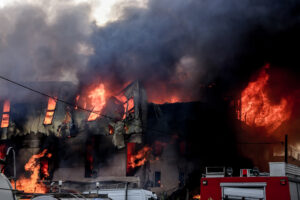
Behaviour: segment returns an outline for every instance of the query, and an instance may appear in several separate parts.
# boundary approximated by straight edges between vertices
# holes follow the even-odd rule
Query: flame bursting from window
[[[145,164],[149,155],[149,153],[151,153],[152,148],[148,146],[146,146],[144,147],[135,154],[130,155],[128,162],[128,167],[131,168],[135,168],[141,166]]]
[[[291,114],[291,110],[289,106],[288,107],[288,102],[286,98],[282,98],[278,105],[272,105],[270,100],[265,92],[265,88],[269,79],[269,75],[266,71],[269,67],[269,65],[264,66],[256,80],[252,82],[249,82],[248,86],[245,88],[241,95],[241,113],[240,120],[246,123],[247,125],[252,126],[261,127],[265,127],[269,133],[274,131],[285,121],[289,119]]]
[[[7,128],[9,125],[9,119],[10,105],[10,101],[6,100],[7,101],[4,101],[3,107],[3,111],[1,124],[1,128]]]
[[[49,158],[53,157],[51,153],[47,153],[47,148],[40,153],[32,156],[29,160],[24,167],[25,171],[31,174],[29,178],[24,177],[24,176],[17,180],[16,185],[18,190],[22,190],[27,193],[45,193],[47,192],[47,188],[45,184],[41,182],[37,181],[39,180],[39,172],[43,173],[44,178],[47,178],[49,176],[48,167],[48,161],[46,165],[44,165],[40,164],[39,159],[43,158],[44,157]],[[48,170],[47,171],[47,172],[44,171]]]
[[[48,105],[46,115],[44,121],[44,125],[50,125],[52,122],[56,106],[57,100],[53,98],[49,98],[48,101]]]
[[[43,178],[44,179],[50,176],[49,171],[49,167],[48,158],[51,158],[52,156],[51,152],[50,154],[49,152],[46,157],[46,159],[41,160],[41,171]]]
[[[93,121],[97,119],[100,115],[101,111],[103,108],[106,102],[106,100],[104,84],[99,84],[95,89],[90,91],[88,97],[90,101],[92,107],[93,107],[92,111],[94,112],[90,113],[90,114],[88,118],[88,121]]]
[[[150,147],[148,146],[144,146],[143,148],[136,152],[136,149],[135,151],[136,144],[134,143],[127,143],[127,166],[126,170],[127,174],[130,174],[134,168],[139,167],[144,165],[147,161],[152,162],[158,161],[160,156],[162,155],[163,150],[168,144],[168,143],[160,141],[155,141],[153,145]]]

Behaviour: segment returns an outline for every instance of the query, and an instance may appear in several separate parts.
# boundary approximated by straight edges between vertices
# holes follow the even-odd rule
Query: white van
[[[158,196],[150,191],[142,189],[128,189],[127,192],[127,200],[156,200]],[[98,190],[98,194],[107,194],[109,198],[110,198],[113,200],[124,200],[126,195],[126,193],[125,189],[100,189],[102,190]],[[96,193],[96,190],[94,190],[90,192],[92,193]],[[84,192],[87,193],[89,192]]]
[[[3,200],[16,200],[16,196],[14,195],[12,186],[10,182],[4,174],[0,173],[0,199]]]

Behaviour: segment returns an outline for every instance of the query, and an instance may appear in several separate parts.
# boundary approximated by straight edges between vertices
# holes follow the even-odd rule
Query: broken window
[[[87,178],[93,178],[97,177],[97,166],[96,164],[98,163],[97,156],[94,155],[99,155],[99,153],[96,149],[96,144],[99,144],[99,137],[94,136],[87,139],[85,149],[85,172],[84,177]]]
[[[128,113],[132,113],[134,110],[134,101],[132,96],[127,102],[128,109],[127,110]]]
[[[48,101],[48,105],[47,110],[44,121],[44,125],[48,125],[52,124],[52,122],[56,106],[57,100],[53,98],[49,98]]]
[[[1,124],[1,128],[7,128],[9,126],[10,108],[10,101],[6,100],[5,102],[4,100],[3,108],[2,117]]]
[[[155,171],[155,182],[154,186],[156,187],[160,187],[161,185],[161,172],[159,171]]]
[[[127,155],[126,170],[126,174],[127,176],[131,176],[132,174],[132,167],[130,165],[132,157],[135,153],[135,145],[137,144],[133,143],[129,143],[131,142],[127,143]]]
[[[123,119],[124,119],[130,115],[128,114],[134,114],[134,101],[133,97],[130,97],[128,100],[126,96],[117,96],[118,100],[122,102],[124,107],[124,112]]]
[[[124,102],[124,110],[125,112],[123,118],[124,119],[129,116],[134,114],[134,100],[132,96],[131,98],[130,98]]]

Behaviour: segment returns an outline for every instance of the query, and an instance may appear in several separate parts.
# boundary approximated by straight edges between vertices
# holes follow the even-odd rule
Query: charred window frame
[[[101,157],[98,150],[97,149],[97,144],[99,144],[99,138],[101,137],[93,136],[91,137],[90,137],[86,140],[85,151],[85,170],[84,177],[87,178],[96,178],[98,174],[98,170],[96,169],[99,167],[95,167],[99,161],[96,155],[100,155],[98,156]]]
[[[123,119],[128,118],[126,117],[134,118],[135,105],[134,104],[134,98],[132,97],[128,98],[124,103],[124,111],[125,111]]]
[[[1,128],[7,128],[9,126],[10,112],[10,102],[9,100],[5,100],[3,104],[2,116],[1,121]]]
[[[136,144],[137,143],[128,142],[126,147],[127,149],[126,167],[126,176],[132,176],[134,175],[134,171],[131,167],[130,165],[131,159],[131,157],[135,154]]]
[[[132,97],[128,99],[127,104],[127,111],[130,115],[130,113],[134,113],[134,98]]]
[[[155,171],[154,177],[155,175],[154,179],[155,179],[154,187],[161,187],[161,172],[159,171]]]

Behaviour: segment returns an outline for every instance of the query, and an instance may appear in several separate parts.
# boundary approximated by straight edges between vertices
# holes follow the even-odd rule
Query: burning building
[[[57,182],[63,179],[65,187],[85,191],[89,190],[97,182],[107,186],[118,183],[123,188],[125,183],[129,183],[131,188],[137,187],[149,189],[159,194],[169,195],[186,185],[190,173],[195,170],[195,160],[200,166],[213,161],[202,153],[204,148],[209,147],[201,142],[201,147],[195,146],[193,140],[199,136],[193,135],[200,121],[204,123],[199,134],[203,134],[203,141],[210,141],[214,139],[206,136],[207,131],[216,131],[210,128],[212,120],[209,115],[218,111],[204,103],[197,102],[191,103],[158,104],[148,103],[145,91],[140,83],[137,81],[130,84],[114,96],[101,96],[105,92],[102,85],[98,85],[81,94],[72,93],[72,84],[62,83],[46,83],[40,87],[58,84],[65,85],[58,91],[52,91],[52,97],[32,99],[35,104],[31,102],[27,103],[10,100],[10,109],[7,108],[8,100],[3,101],[3,114],[9,115],[8,126],[2,128],[2,145],[7,147],[13,145],[17,152],[18,174],[24,174],[18,176],[16,183],[17,188],[26,192],[44,193],[50,190],[49,181]],[[61,101],[62,94],[67,99],[74,99],[74,105]],[[7,166],[5,170],[8,176],[13,173]],[[210,156],[219,156],[217,151],[211,151]],[[224,134],[229,136],[228,142],[233,139],[229,132]],[[233,152],[231,148],[227,153],[231,156]]]
[[[187,188],[195,188],[199,183],[201,171],[206,165],[222,165],[237,168],[243,166],[251,167],[257,166],[264,171],[266,162],[280,160],[277,154],[282,152],[283,146],[281,142],[268,143],[264,145],[251,143],[251,140],[280,139],[282,135],[274,135],[291,116],[292,103],[288,106],[285,99],[281,99],[278,105],[273,105],[264,92],[269,76],[266,65],[259,71],[257,77],[247,85],[237,98],[231,98],[227,96],[218,99],[218,84],[207,85],[207,96],[218,101],[155,104],[147,102],[147,96],[142,84],[138,81],[130,83],[114,95],[108,93],[103,84],[96,84],[91,86],[79,93],[71,83],[51,82],[40,84],[40,89],[53,95],[41,98],[29,98],[26,102],[7,98],[3,101],[1,137],[1,151],[4,155],[7,147],[12,146],[16,149],[18,168],[18,178],[15,182],[17,189],[32,193],[44,193],[58,188],[51,185],[62,181],[65,189],[75,189],[82,192],[94,189],[96,182],[100,183],[102,189],[113,187],[122,188],[144,188],[163,196],[178,195],[185,195]],[[289,152],[291,162],[297,163],[300,154]],[[258,150],[265,157],[258,157],[250,145],[256,145]],[[12,176],[12,169],[6,166],[2,169],[8,176]],[[55,91],[56,85],[63,85],[59,90]],[[62,97],[69,101],[61,101]],[[13,162],[9,159],[7,163]]]
[[[19,163],[26,164],[24,174],[28,171],[29,177],[18,179],[16,184],[17,188],[26,192],[35,192],[39,193],[48,191],[43,183],[38,183],[39,180],[56,180],[81,181],[85,178],[91,178],[116,177],[109,181],[126,180],[126,170],[129,165],[126,159],[126,147],[128,143],[133,144],[142,144],[143,136],[143,132],[145,131],[147,115],[147,99],[146,94],[139,82],[133,82],[115,96],[107,97],[103,96],[105,92],[102,84],[88,91],[87,97],[83,97],[72,93],[72,84],[64,83],[45,83],[39,86],[47,90],[48,86],[52,87],[56,84],[60,84],[65,85],[58,91],[52,91],[53,97],[48,97],[46,101],[35,100],[30,99],[31,102],[3,101],[2,136],[2,147],[3,153],[11,143],[17,150],[17,159]],[[68,99],[75,97],[73,106],[59,100],[63,96]],[[65,155],[60,154],[58,159],[58,152],[65,152]],[[133,160],[132,168],[136,167]],[[22,111],[17,109],[22,107]],[[138,179],[133,179],[136,183]],[[20,168],[18,171],[24,171]],[[71,177],[67,176],[71,173]]]
[[[49,1],[48,3],[29,0],[19,4],[0,4],[0,125],[0,157],[5,165],[2,171],[11,179],[15,179],[14,175],[12,153],[5,155],[8,148],[13,147],[16,154],[17,188],[27,192],[57,191],[62,188],[57,183],[62,183],[65,190],[86,191],[111,188],[143,188],[164,196],[185,198],[198,197],[201,173],[206,166],[226,166],[234,169],[259,167],[263,171],[267,171],[267,162],[281,160],[286,156],[286,161],[299,165],[299,115],[299,50],[299,2],[291,0],[286,1],[250,0],[243,1],[155,0],[143,0],[120,2],[111,7],[113,17],[102,24],[93,15],[103,13],[106,9],[99,11],[94,1]],[[289,139],[284,141],[286,134]]]

